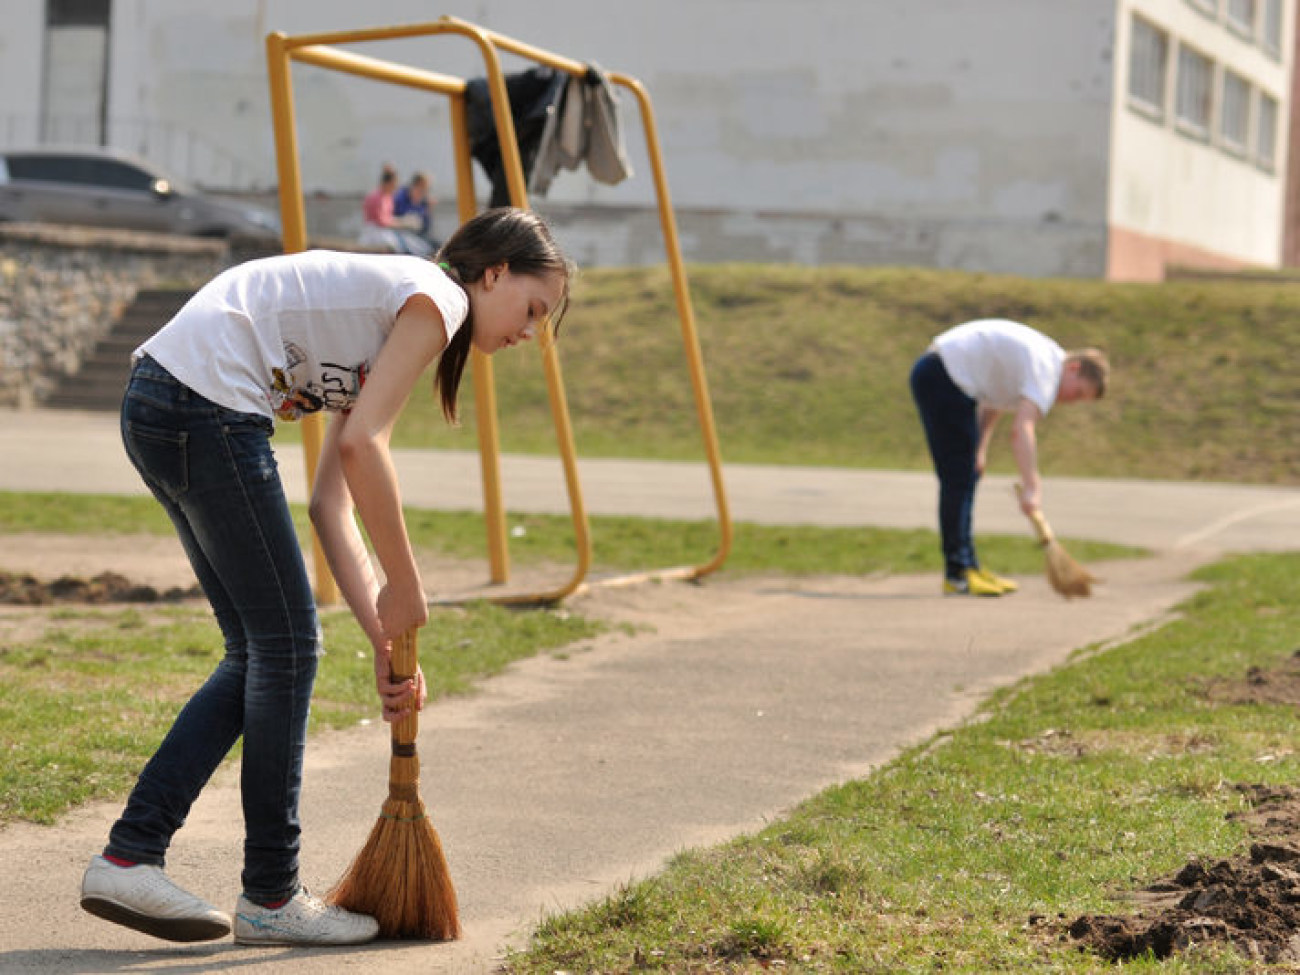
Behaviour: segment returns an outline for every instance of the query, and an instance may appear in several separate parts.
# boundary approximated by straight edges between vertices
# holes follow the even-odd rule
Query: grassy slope
[[[722,265],[691,269],[692,296],[725,460],[731,461],[922,469],[928,462],[906,382],[911,364],[934,334],[965,319],[1002,316],[1026,321],[1068,346],[1096,344],[1111,353],[1115,370],[1113,394],[1098,405],[1057,410],[1042,427],[1042,467],[1055,474],[1296,483],[1300,478],[1300,443],[1290,436],[1290,418],[1300,404],[1300,386],[1285,367],[1300,351],[1300,289],[1293,284],[1210,282],[1127,285],[907,269]],[[700,448],[669,279],[663,268],[593,270],[581,276],[561,340],[563,367],[579,454],[698,458]],[[553,453],[554,444],[541,369],[534,349],[494,359],[505,450]],[[429,395],[415,395],[397,433],[399,444],[474,448],[472,396],[465,396],[465,427],[446,430]],[[1004,440],[991,458],[994,471],[1012,469]]]

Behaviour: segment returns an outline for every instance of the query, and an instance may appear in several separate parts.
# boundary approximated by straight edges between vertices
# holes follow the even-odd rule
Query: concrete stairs
[[[138,292],[135,299],[84,360],[78,373],[61,378],[55,390],[43,405],[52,408],[115,412],[119,409],[130,370],[130,357],[135,348],[165,324],[193,294],[192,290],[149,289]]]

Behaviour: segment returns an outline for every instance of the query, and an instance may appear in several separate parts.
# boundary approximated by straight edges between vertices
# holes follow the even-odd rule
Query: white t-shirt
[[[202,287],[165,327],[135,350],[134,358],[147,353],[179,380],[211,401],[238,411],[291,419],[320,410],[340,411],[351,409],[377,355],[405,302],[415,293],[427,295],[440,312],[449,341],[468,316],[468,297],[435,263],[415,256],[346,253],[318,250],[255,260],[230,268]]]
[[[1066,354],[1055,341],[1028,326],[1008,320],[989,319],[969,322],[955,327],[939,335],[932,344],[953,381],[962,391],[982,405],[1003,411],[1014,411],[1021,396],[1033,402],[1045,417],[1056,400]]]

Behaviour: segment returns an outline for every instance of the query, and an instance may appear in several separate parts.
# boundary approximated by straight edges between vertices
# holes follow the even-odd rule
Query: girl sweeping
[[[446,242],[434,263],[417,257],[313,251],[253,261],[228,270],[203,287],[169,323],[137,350],[122,409],[122,431],[127,454],[172,520],[224,636],[225,657],[183,710],[142,773],[101,855],[93,857],[83,879],[81,905],[100,917],[172,941],[222,938],[232,930],[229,915],[177,886],[162,872],[168,845],[211,775],[242,735],[241,791],[245,824],[242,888],[233,925],[236,942],[273,944],[349,944],[373,939],[376,922],[311,897],[298,881],[299,801],[308,711],[321,643],[316,606],[271,446],[273,420],[326,409],[335,415],[324,440],[310,507],[311,518],[342,595],[373,645],[376,686],[387,722],[424,705],[423,674],[401,683],[389,682],[391,638],[427,621],[427,600],[405,527],[389,443],[393,423],[424,370],[437,359],[435,382],[445,416],[454,422],[458,387],[471,346],[489,354],[532,338],[549,320],[557,326],[567,301],[571,268],[543,222],[529,211],[499,207],[468,221]],[[353,512],[359,513],[386,581],[379,584]]]

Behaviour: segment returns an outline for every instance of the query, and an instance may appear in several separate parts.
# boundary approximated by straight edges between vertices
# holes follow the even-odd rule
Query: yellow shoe
[[[1004,590],[990,582],[977,570],[968,568],[964,570],[960,578],[946,578],[943,585],[944,595],[999,596],[1004,595]]]
[[[1012,580],[999,576],[988,570],[983,568],[972,570],[986,582],[1001,589],[1003,593],[1012,593],[1018,591],[1018,583]]]

